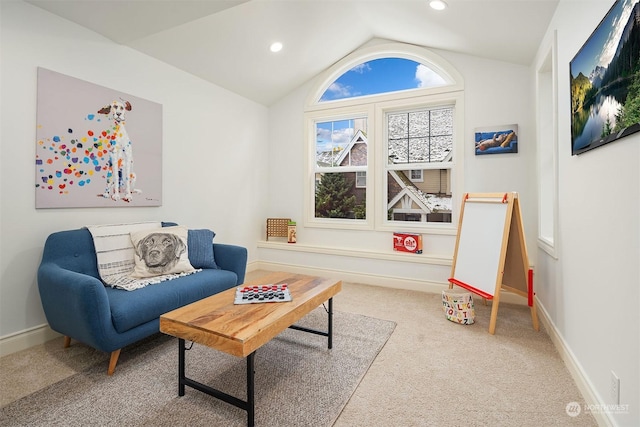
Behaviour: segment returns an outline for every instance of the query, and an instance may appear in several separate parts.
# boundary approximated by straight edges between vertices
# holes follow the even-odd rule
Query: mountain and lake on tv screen
[[[605,144],[628,134],[625,130],[637,129],[636,125],[640,119],[640,3],[636,2],[626,22],[618,21],[618,25],[623,25],[621,32],[611,30],[611,34],[619,34],[615,54],[606,66],[598,64],[588,71],[580,71],[574,76],[574,65],[585,60],[579,56],[594,55],[594,49],[604,50],[604,45],[590,45],[596,43],[596,38],[592,36],[571,63],[572,154],[575,154]]]

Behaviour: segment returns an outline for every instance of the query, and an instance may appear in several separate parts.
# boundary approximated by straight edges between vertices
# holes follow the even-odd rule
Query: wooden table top
[[[247,282],[240,286],[248,286],[287,283],[293,301],[234,305],[236,287],[169,312],[160,317],[160,332],[211,347],[239,357],[245,357],[270,340],[339,292],[343,282],[332,279],[282,272],[273,272],[256,280]]]

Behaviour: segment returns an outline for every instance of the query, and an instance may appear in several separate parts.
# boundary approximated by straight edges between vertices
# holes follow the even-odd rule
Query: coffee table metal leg
[[[332,349],[332,340],[333,324],[332,320],[333,314],[333,298],[329,298],[328,303],[328,349]]]
[[[254,397],[255,391],[255,378],[254,361],[255,351],[247,356],[247,408],[246,406],[247,414],[247,423],[249,427],[254,427],[255,411],[255,401]]]
[[[333,298],[328,298],[328,308],[325,308],[328,314],[328,331],[321,331],[300,326],[294,325],[289,326],[290,329],[292,329],[328,337],[328,349],[332,349],[332,345],[333,319]]]
[[[178,342],[179,346],[178,365],[178,375],[179,379],[178,383],[179,387],[178,394],[180,396],[185,396],[185,340],[179,338]]]
[[[246,359],[247,363],[247,400],[243,401],[235,397],[186,377],[185,372],[185,354],[186,348],[184,339],[178,338],[179,349],[178,358],[178,396],[185,396],[185,386],[189,386],[226,402],[247,411],[247,426],[253,427],[255,423],[255,351],[248,355]]]

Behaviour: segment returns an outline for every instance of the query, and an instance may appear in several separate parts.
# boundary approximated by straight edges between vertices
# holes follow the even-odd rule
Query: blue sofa
[[[45,315],[51,328],[65,336],[64,346],[69,347],[72,338],[97,349],[111,354],[107,375],[112,375],[122,348],[158,332],[160,315],[180,307],[244,283],[247,259],[247,249],[240,246],[212,243],[215,268],[203,268],[200,272],[130,291],[105,286],[100,278],[92,235],[86,228],[53,233],[47,238],[37,276],[38,287]]]

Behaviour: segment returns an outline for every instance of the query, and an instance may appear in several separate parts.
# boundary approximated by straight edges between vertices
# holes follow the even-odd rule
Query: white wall
[[[579,156],[570,156],[570,136],[568,63],[612,5],[607,1],[565,1],[561,3],[543,44],[547,46],[554,30],[558,30],[558,92],[559,230],[556,260],[537,247],[537,204],[534,75],[531,68],[442,51],[436,51],[456,68],[465,78],[465,139],[472,142],[474,127],[515,123],[519,125],[519,154],[476,157],[470,145],[465,148],[465,192],[519,191],[530,262],[535,265],[535,283],[540,310],[549,323],[550,331],[589,404],[610,405],[610,372],[614,371],[621,380],[621,403],[630,405],[620,414],[600,412],[598,420],[607,424],[633,426],[640,424],[639,319],[640,201],[640,135],[636,135]],[[298,222],[298,244],[305,246],[303,251],[290,252],[287,246],[260,245],[260,260],[266,263],[293,265],[301,269],[320,269],[347,279],[375,283],[396,283],[399,287],[435,289],[432,285],[446,282],[451,267],[442,259],[451,258],[455,237],[426,235],[429,249],[423,256],[432,259],[427,262],[403,262],[404,258],[368,256],[367,251],[389,252],[390,238],[387,233],[306,229]],[[270,188],[279,190],[271,193],[268,215],[302,219],[303,180],[291,178],[304,176],[303,147],[303,111],[305,99],[314,84],[309,82],[270,108]],[[335,248],[355,249],[356,257]]]
[[[362,282],[404,283],[401,287],[435,290],[446,285],[451,272],[451,261],[455,244],[455,235],[423,234],[425,252],[421,255],[407,254],[392,256],[392,232],[333,230],[306,227],[302,226],[303,210],[302,200],[305,182],[304,146],[307,142],[303,134],[305,100],[316,82],[308,82],[270,108],[270,126],[271,148],[269,152],[271,168],[269,180],[271,189],[278,189],[270,195],[268,214],[272,216],[290,217],[298,221],[298,247],[305,246],[306,253],[292,253],[287,246],[280,248],[269,245],[260,245],[260,261],[275,263],[293,263],[298,266],[316,268],[342,276],[349,273]],[[535,183],[531,178],[535,172],[535,127],[533,119],[533,106],[530,101],[531,79],[528,67],[442,51],[435,51],[462,74],[465,84],[464,165],[464,192],[498,192],[517,191],[520,196],[526,235],[532,238],[527,241],[530,258],[535,255],[536,200]],[[474,131],[476,127],[515,124],[519,125],[519,153],[511,154],[476,156],[474,149]],[[346,249],[345,253],[341,251],[335,252],[335,248]],[[381,254],[377,259],[371,252]]]
[[[256,243],[262,232],[257,218],[263,218],[267,195],[266,143],[269,113],[266,108],[128,48],[114,43],[77,25],[25,3],[3,0],[1,4],[2,43],[1,88],[2,114],[0,241],[0,338],[35,328],[45,323],[36,282],[36,273],[45,239],[51,232],[81,227],[90,224],[145,220],[171,220],[192,227],[212,228],[217,234],[216,241],[244,245],[250,250],[250,259],[254,260]],[[36,71],[38,66],[163,104],[163,206],[151,208],[95,208],[35,210],[35,195]]]
[[[569,364],[583,379],[587,392],[593,392],[594,403],[614,404],[610,391],[610,375],[613,370],[620,379],[620,404],[630,405],[619,413],[602,414],[607,422],[622,426],[640,426],[640,319],[638,308],[640,301],[640,207],[640,133],[577,156],[571,156],[570,145],[569,63],[611,7],[612,1],[562,0],[545,37],[543,46],[548,45],[557,31],[558,73],[557,77],[558,97],[559,231],[556,260],[542,250],[538,250],[537,287],[541,306],[551,320],[561,346],[570,356]]]
[[[248,246],[252,260],[336,271],[351,279],[367,276],[371,281],[392,279],[404,285],[432,283],[444,285],[449,273],[454,236],[427,236],[427,262],[403,262],[405,258],[389,256],[382,259],[349,256],[347,249],[388,253],[391,242],[388,233],[334,231],[298,228],[299,248],[296,252],[269,247],[256,249],[256,241],[264,239],[264,217],[273,216],[303,217],[303,106],[311,83],[302,86],[269,110],[102,37],[22,2],[1,1],[1,93],[2,111],[0,173],[0,338],[44,324],[35,278],[43,244],[48,233],[94,223],[131,220],[168,219],[193,226],[214,228],[218,240]],[[621,378],[621,404],[629,404],[629,412],[604,417],[614,424],[625,426],[640,425],[640,331],[639,306],[640,212],[640,134],[575,157],[570,156],[569,88],[568,63],[612,5],[610,0],[562,0],[546,36],[556,29],[558,37],[559,231],[556,260],[536,248],[535,132],[532,72],[525,67],[437,50],[465,77],[465,113],[465,191],[519,191],[530,258],[536,267],[536,283],[540,309],[549,319],[570,366],[584,382],[583,392],[595,403],[609,403],[610,370]],[[35,110],[37,65],[163,104],[164,115],[163,172],[164,178],[163,207],[153,208],[38,210],[34,209]],[[518,123],[520,131],[518,155],[475,156],[471,147],[474,127]],[[127,68],[109,66],[111,58],[118,58]]]

